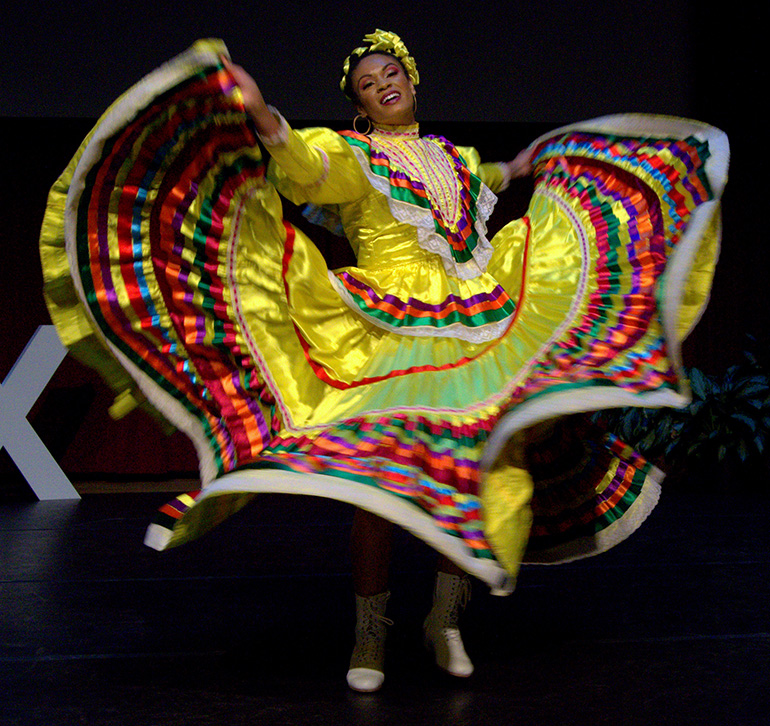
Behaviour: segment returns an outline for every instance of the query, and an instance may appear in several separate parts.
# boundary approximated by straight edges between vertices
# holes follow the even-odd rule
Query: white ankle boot
[[[356,613],[357,619],[355,631],[356,640],[347,675],[347,683],[351,689],[362,692],[370,692],[378,690],[384,681],[384,665],[386,626],[393,622],[384,616],[386,605],[391,593],[385,592],[371,597],[356,596]]]
[[[458,625],[459,613],[465,606],[470,596],[470,582],[468,578],[437,572],[433,606],[423,625],[426,647],[434,652],[437,665],[452,675],[459,677],[469,677],[473,672],[473,665],[465,651]]]

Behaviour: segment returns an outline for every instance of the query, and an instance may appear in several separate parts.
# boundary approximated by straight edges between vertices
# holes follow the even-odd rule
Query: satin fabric
[[[171,501],[148,532],[148,542],[159,549],[182,543],[217,524],[262,490],[338,497],[398,522],[496,588],[508,588],[522,560],[560,561],[604,550],[636,529],[657,501],[659,473],[620,442],[572,424],[540,434],[536,425],[571,413],[616,405],[684,405],[689,394],[678,357],[679,342],[705,306],[718,244],[718,199],[726,175],[727,147],[720,133],[694,121],[631,116],[611,117],[555,132],[532,144],[537,186],[527,214],[487,240],[482,226],[494,199],[484,180],[496,188],[501,182],[499,167],[480,165],[474,152],[462,149],[466,183],[476,188],[473,248],[456,259],[447,251],[435,212],[419,200],[420,182],[386,170],[364,141],[322,129],[288,131],[267,172],[236,88],[219,61],[222,45],[203,42],[140,82],[108,111],[51,191],[41,241],[48,305],[64,340],[95,362],[123,393],[123,403],[144,398],[193,438],[201,459],[203,491]],[[357,266],[331,275],[311,239],[284,220],[279,193],[296,202],[320,205],[339,218],[358,259]],[[376,293],[389,309],[355,307],[339,287],[345,275]],[[506,299],[511,306],[500,319],[476,317],[476,307]],[[447,325],[412,325],[424,313],[442,321],[448,306],[464,316]]]

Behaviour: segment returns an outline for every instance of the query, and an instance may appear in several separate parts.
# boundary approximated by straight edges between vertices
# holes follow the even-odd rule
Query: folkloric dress
[[[223,44],[204,40],[142,80],[108,109],[51,191],[41,241],[48,307],[66,345],[101,371],[118,390],[118,409],[145,399],[191,437],[198,451],[203,489],[166,504],[148,530],[147,543],[161,550],[196,537],[239,509],[260,491],[328,496],[371,510],[410,530],[498,591],[511,590],[520,562],[559,562],[603,551],[635,530],[658,501],[660,472],[617,439],[593,429],[581,412],[616,406],[683,406],[690,400],[680,361],[680,344],[707,302],[719,238],[719,202],[730,154],[724,134],[699,122],[663,117],[618,115],[559,129],[532,143],[536,187],[527,214],[488,239],[485,223],[505,182],[502,166],[479,163],[478,154],[439,137],[420,137],[417,127],[377,128],[368,135],[317,128],[294,131],[284,122],[277,138],[263,139],[273,160],[266,166],[238,89],[218,58]],[[331,271],[308,236],[284,219],[280,195],[306,207],[306,215],[346,236],[356,255],[356,266]]]

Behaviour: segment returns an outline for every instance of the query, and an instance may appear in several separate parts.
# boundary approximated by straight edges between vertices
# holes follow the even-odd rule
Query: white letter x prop
[[[78,499],[79,495],[26,418],[29,411],[68,352],[61,343],[52,325],[38,326],[38,328],[0,387],[0,449],[5,447],[39,500]]]

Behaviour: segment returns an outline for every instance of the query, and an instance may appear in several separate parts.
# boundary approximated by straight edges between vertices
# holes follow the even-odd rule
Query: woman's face
[[[383,54],[372,54],[363,58],[354,69],[351,79],[352,88],[358,101],[357,106],[358,111],[376,123],[392,125],[406,125],[414,123],[414,105],[415,93],[413,84],[398,61],[391,56]]]

